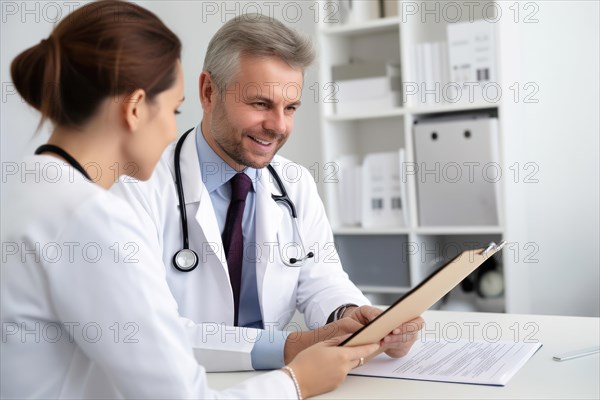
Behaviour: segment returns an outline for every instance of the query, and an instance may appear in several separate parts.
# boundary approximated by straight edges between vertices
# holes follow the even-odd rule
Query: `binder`
[[[506,245],[506,240],[497,245],[492,242],[488,247],[472,250],[466,250],[434,272],[418,285],[399,299],[381,314],[341,343],[340,346],[355,346],[378,342],[391,332],[394,328],[419,316],[439,300],[482,264]]]
[[[497,118],[466,117],[456,120],[441,120],[420,122],[414,127],[415,160],[417,164],[417,189],[419,226],[495,226],[499,224],[498,210],[499,192],[499,183],[501,174],[497,144],[498,143]]]

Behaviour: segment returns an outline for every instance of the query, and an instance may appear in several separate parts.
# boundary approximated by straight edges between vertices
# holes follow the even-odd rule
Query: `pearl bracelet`
[[[292,380],[295,386],[298,398],[298,399],[302,400],[303,398],[301,392],[300,386],[298,381],[292,368],[288,366],[284,366],[282,369],[286,371]]]

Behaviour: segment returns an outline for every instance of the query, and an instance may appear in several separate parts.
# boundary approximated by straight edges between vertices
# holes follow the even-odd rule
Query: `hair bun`
[[[19,54],[13,61],[11,65],[11,77],[17,90],[25,101],[42,113],[42,115],[52,119],[56,117],[60,111],[60,49],[56,39],[52,34],[47,38],[42,40],[36,45]]]
[[[49,36],[17,56],[11,66],[11,75],[16,89],[25,101],[42,113],[40,125],[47,119],[62,126],[79,126],[91,117],[103,100],[110,96],[124,94],[133,88],[145,89],[149,100],[175,83],[177,61],[180,57],[181,44],[177,36],[164,25],[157,16],[133,3],[110,0],[104,0],[87,4],[71,13],[58,24]],[[126,17],[128,24],[114,23],[115,15]]]
[[[47,38],[41,40],[39,45],[46,46],[52,46],[59,45],[59,42],[54,34],[50,34]]]
[[[40,111],[41,103],[43,81],[45,66],[45,56],[48,51],[46,43],[42,42],[26,50],[17,56],[13,61],[11,65],[11,77],[16,89],[24,100],[33,107]]]

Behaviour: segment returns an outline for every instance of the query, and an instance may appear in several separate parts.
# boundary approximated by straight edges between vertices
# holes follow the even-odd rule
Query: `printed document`
[[[453,342],[433,340],[417,341],[407,356],[397,359],[391,358],[384,354],[378,356],[366,364],[351,371],[351,375],[358,375],[448,382],[504,386],[511,378],[542,345],[541,343],[530,343],[503,341],[494,342],[461,340]]]

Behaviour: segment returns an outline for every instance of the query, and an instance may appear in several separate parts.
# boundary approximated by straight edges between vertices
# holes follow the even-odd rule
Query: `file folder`
[[[414,129],[416,165],[417,169],[417,189],[419,226],[495,226],[499,224],[498,208],[500,181],[502,177],[499,160],[497,122],[496,118],[473,117],[459,120],[431,121],[424,121],[417,124]]]

